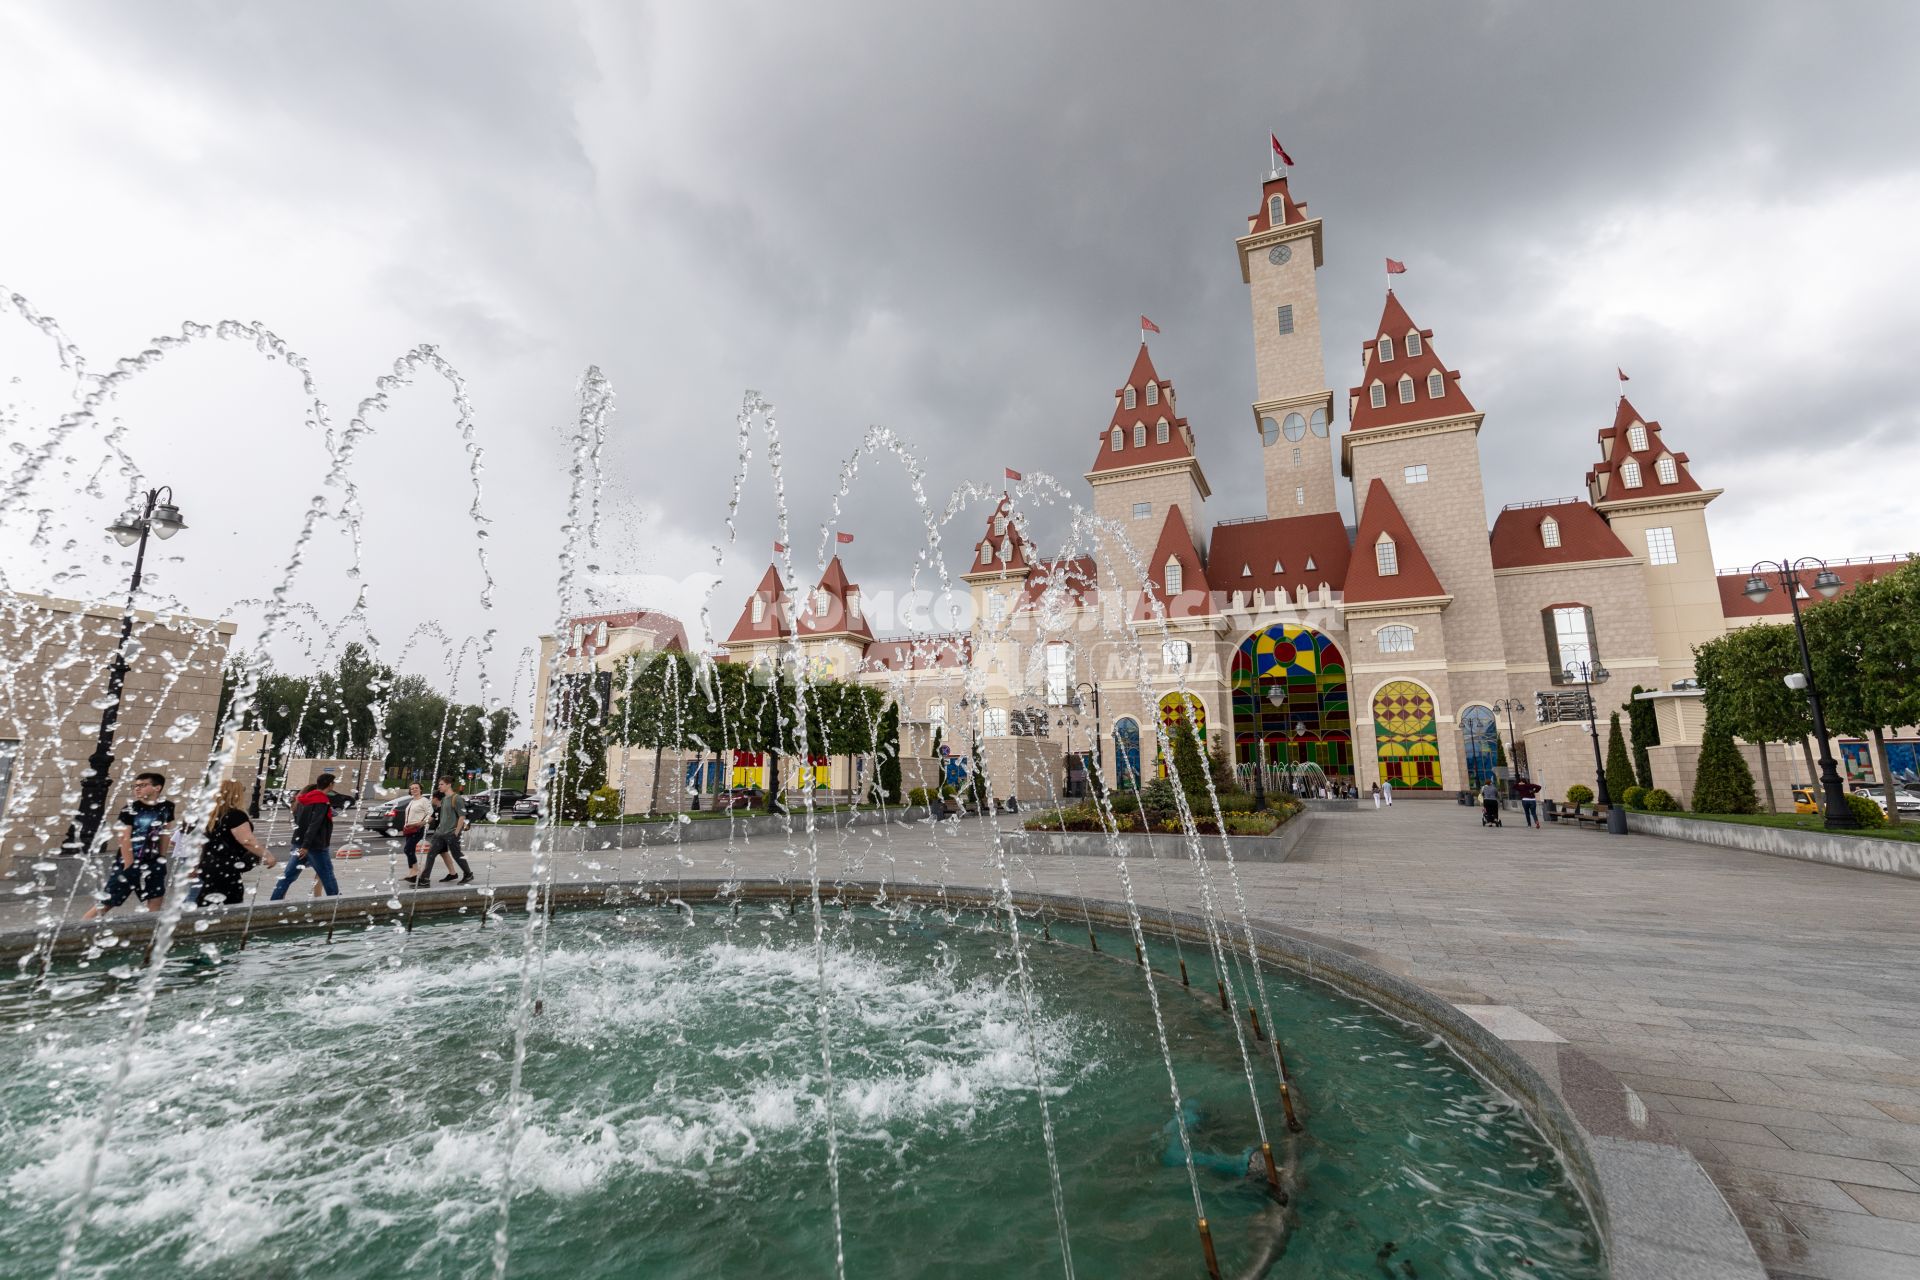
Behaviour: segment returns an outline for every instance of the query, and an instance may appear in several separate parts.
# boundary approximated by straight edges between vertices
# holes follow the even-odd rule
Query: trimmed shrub
[[[1574,784],[1567,789],[1566,796],[1567,803],[1572,806],[1579,806],[1591,803],[1594,797],[1593,790],[1584,784]]]
[[[922,807],[927,806],[933,793],[926,787],[913,787],[907,793],[907,800],[910,805]]]
[[[1609,794],[1618,802],[1623,802],[1623,798],[1628,789],[1636,785],[1636,779],[1628,751],[1620,714],[1615,712],[1611,714],[1604,770]]]
[[[1885,817],[1880,807],[1867,797],[1849,792],[1845,798],[1853,815],[1863,829],[1877,828],[1885,825]]]
[[[1270,813],[1237,813],[1225,815],[1229,833],[1237,835],[1269,835],[1281,824],[1280,814]]]
[[[1728,729],[1710,713],[1704,735],[1693,794],[1693,807],[1696,812],[1711,814],[1749,814],[1759,812],[1752,776]]]
[[[1217,797],[1220,810],[1223,815],[1245,814],[1253,812],[1257,802],[1252,795],[1237,791],[1220,791]]]
[[[1665,813],[1680,812],[1682,808],[1668,790],[1660,788],[1655,788],[1645,793],[1644,806],[1648,812]]]
[[[1625,788],[1622,797],[1623,804],[1630,809],[1639,810],[1645,809],[1649,788],[1636,784]]]
[[[595,822],[617,821],[621,816],[622,805],[619,790],[609,786],[597,789],[588,797],[587,810],[588,819]]]

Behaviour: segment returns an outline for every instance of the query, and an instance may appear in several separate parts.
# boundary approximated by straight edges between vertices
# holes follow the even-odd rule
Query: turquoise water
[[[522,933],[468,919],[350,935],[255,939],[244,952],[190,941],[178,949],[124,1091],[80,1250],[80,1275],[262,1277],[490,1274]],[[555,917],[524,1071],[533,1111],[514,1158],[512,1277],[824,1276],[833,1271],[811,925],[760,905],[740,912],[592,911]],[[1002,932],[922,914],[904,919],[835,914],[829,963],[847,1272],[850,1276],[1035,1277],[1063,1275],[1028,1038]],[[1604,1275],[1594,1229],[1554,1156],[1516,1110],[1419,1033],[1312,984],[1269,975],[1276,1015],[1307,1112],[1297,1234],[1275,1276],[1542,1276],[1573,1280]],[[1030,951],[1038,1004],[1031,1032],[1055,1125],[1074,1267],[1079,1276],[1203,1276],[1186,1170],[1163,1161],[1171,1103],[1141,974],[1124,937],[1103,934],[1101,956],[1065,925]],[[0,988],[0,1169],[10,1204],[0,1223],[5,1274],[50,1275],[134,985],[113,954],[58,969],[49,989],[21,979]],[[1246,1079],[1202,952],[1186,948],[1197,995],[1181,992],[1171,949],[1153,955],[1181,1087],[1199,1115],[1196,1144],[1232,1156],[1256,1141]],[[1235,1175],[1202,1171],[1201,1187],[1226,1271],[1248,1255],[1265,1197]],[[1271,1066],[1257,1063],[1263,1106],[1275,1098]],[[1276,1151],[1285,1137],[1276,1105],[1267,1106]]]

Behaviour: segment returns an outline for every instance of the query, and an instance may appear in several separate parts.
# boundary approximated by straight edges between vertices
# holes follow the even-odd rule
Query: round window
[[[1317,437],[1326,438],[1329,433],[1328,417],[1324,408],[1317,408],[1312,411],[1310,425],[1313,432]]]
[[[1298,441],[1304,436],[1306,429],[1306,421],[1299,413],[1288,414],[1284,423],[1284,432],[1289,441]]]
[[[1260,425],[1260,433],[1262,438],[1263,446],[1271,446],[1276,442],[1279,436],[1279,426],[1271,417],[1261,418]]]

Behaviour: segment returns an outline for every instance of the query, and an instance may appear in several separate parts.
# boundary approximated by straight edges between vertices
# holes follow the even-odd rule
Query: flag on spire
[[[1616,371],[1620,382],[1625,383],[1629,381],[1629,377],[1622,369],[1617,366]]]
[[[1386,266],[1386,271],[1388,275],[1403,274],[1408,270],[1403,262],[1389,258],[1385,258]]]
[[[1150,331],[1156,333],[1161,333],[1160,328],[1147,317],[1143,313],[1140,317],[1140,327],[1143,333]]]
[[[1023,480],[1023,476],[1021,472],[1011,468],[1004,468],[1006,479],[1015,482],[1019,482]]]
[[[787,546],[783,543],[776,541],[773,544],[773,550],[776,555],[781,555],[787,553]]]
[[[1290,167],[1294,163],[1281,144],[1276,134],[1270,134],[1271,147],[1275,156],[1280,163]]]
[[[839,545],[848,545],[854,543],[854,535],[847,532],[836,532],[836,540]]]

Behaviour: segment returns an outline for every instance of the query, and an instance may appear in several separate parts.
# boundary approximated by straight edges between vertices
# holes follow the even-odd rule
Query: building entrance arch
[[[1496,780],[1496,770],[1503,762],[1495,716],[1490,707],[1476,704],[1465,708],[1459,717],[1468,773],[1468,787],[1477,793],[1483,784]]]
[[[1116,784],[1120,789],[1130,790],[1140,786],[1140,732],[1138,722],[1130,717],[1124,717],[1116,721],[1113,732]]]
[[[1237,763],[1278,765],[1314,762],[1333,780],[1353,780],[1352,727],[1346,665],[1339,647],[1325,633],[1283,621],[1250,635],[1236,648],[1231,667],[1233,722]]]

